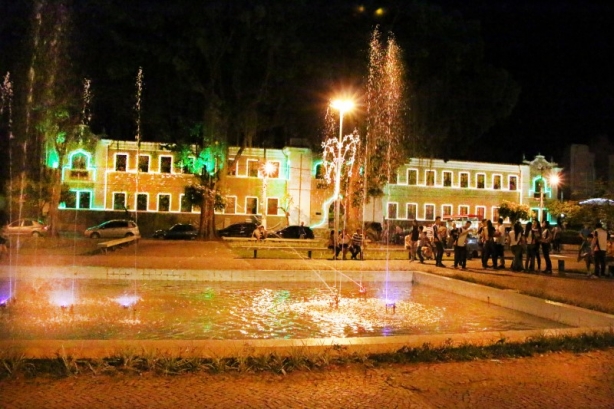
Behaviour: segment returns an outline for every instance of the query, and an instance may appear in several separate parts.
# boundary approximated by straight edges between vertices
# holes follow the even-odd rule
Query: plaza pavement
[[[63,379],[5,379],[0,381],[0,408],[159,408],[174,407],[251,408],[585,408],[614,408],[614,350],[581,353],[554,353],[528,358],[437,364],[383,365],[375,368],[362,366],[332,367],[319,371],[290,373],[285,375],[263,374],[226,374],[214,375],[202,373],[169,377],[126,375],[114,376],[83,374]],[[467,270],[435,268],[433,261],[424,265],[406,260],[371,260],[357,261],[307,260],[300,258],[282,259],[254,259],[239,255],[222,242],[169,242],[142,240],[138,245],[104,255],[91,253],[87,243],[74,241],[72,251],[66,243],[57,247],[25,245],[8,259],[2,260],[2,266],[21,265],[44,269],[51,265],[120,267],[239,271],[254,270],[338,269],[348,271],[389,269],[395,271],[419,270],[449,276],[459,276],[524,292],[531,291],[550,298],[568,300],[578,305],[593,306],[606,311],[614,312],[614,279],[587,280],[584,275],[574,273],[560,274],[556,272],[558,256],[553,257],[554,276],[514,273],[507,270],[483,270],[479,261],[470,261]],[[582,270],[573,253],[563,254],[567,270]]]

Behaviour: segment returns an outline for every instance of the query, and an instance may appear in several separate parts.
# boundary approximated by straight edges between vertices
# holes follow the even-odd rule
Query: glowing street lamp
[[[549,181],[548,182],[550,186],[558,186],[560,182],[560,177],[558,173],[553,173],[547,178],[549,179],[544,179],[542,175],[540,182],[541,187],[540,188],[540,198],[539,217],[540,223],[543,222],[543,214],[544,200],[545,180]]]
[[[261,171],[263,175],[262,192],[262,224],[266,230],[267,226],[266,219],[267,209],[266,207],[268,179],[277,169],[276,165],[269,161],[267,161],[261,166]]]
[[[338,240],[340,205],[340,189],[341,173],[345,155],[343,131],[343,117],[345,113],[351,111],[354,107],[354,101],[347,99],[338,99],[331,102],[331,107],[339,111],[340,121],[338,140],[336,142],[336,157],[334,160],[335,178],[334,197],[335,202],[334,221],[335,241]],[[356,145],[358,141],[351,140],[350,143]],[[335,242],[335,247],[338,247],[338,243]]]

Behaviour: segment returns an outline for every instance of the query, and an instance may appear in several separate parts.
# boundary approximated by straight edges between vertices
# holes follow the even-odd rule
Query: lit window
[[[85,154],[80,153],[72,156],[72,159],[71,168],[77,170],[85,170],[87,166],[87,158]]]
[[[460,187],[463,188],[468,188],[469,186],[469,174],[467,173],[461,173],[460,176]]]
[[[258,199],[254,197],[247,197],[246,200],[245,213],[248,214],[258,214]]]
[[[116,210],[125,210],[126,208],[126,194],[124,193],[114,193],[113,196],[113,209]]]
[[[161,212],[166,212],[170,211],[170,206],[171,198],[169,194],[159,194],[158,197],[158,211]]]
[[[81,209],[89,209],[91,206],[91,192],[87,191],[80,191],[78,195],[78,200],[77,207]]]
[[[161,156],[160,159],[160,173],[171,173],[172,167],[172,157],[170,156]]]
[[[426,204],[424,205],[425,213],[425,220],[434,220],[435,216],[434,215],[435,206],[431,204]]]
[[[502,189],[501,188],[501,175],[494,175],[493,178],[493,189],[498,190]]]
[[[480,221],[484,219],[485,219],[485,207],[483,206],[476,206],[476,214],[478,218]]]
[[[247,161],[248,167],[247,172],[248,172],[247,176],[250,177],[258,177],[259,175],[259,171],[260,165],[259,161],[255,160],[249,160]]]
[[[388,208],[388,219],[397,219],[397,203],[388,203],[387,210]]]
[[[452,213],[452,206],[450,205],[443,205],[442,208],[442,215],[445,216],[450,216]]]
[[[278,199],[276,198],[267,198],[267,215],[277,215],[278,213]]]
[[[459,208],[459,214],[462,215],[468,215],[469,211],[469,206],[464,205],[460,205]]]
[[[452,173],[447,171],[443,172],[443,186],[446,187],[451,187],[452,185]]]
[[[148,195],[146,194],[141,193],[137,195],[137,206],[136,204],[137,211],[147,211],[148,209]]]
[[[115,157],[115,170],[125,172],[127,168],[127,155],[125,154],[116,154]]]
[[[485,187],[485,175],[483,174],[477,174],[476,177],[476,187],[479,189],[484,189]]]
[[[509,176],[509,190],[512,191],[516,191],[517,189],[517,177],[515,176]]]
[[[436,171],[428,170],[426,172],[426,186],[434,186],[435,182],[435,172]]]
[[[150,156],[146,155],[140,155],[139,158],[139,172],[148,173],[149,171]]]
[[[407,219],[413,220],[417,218],[417,205],[414,203],[408,203],[407,206]]]
[[[408,177],[408,185],[416,185],[418,177],[417,170],[413,169],[409,169],[407,179]]]

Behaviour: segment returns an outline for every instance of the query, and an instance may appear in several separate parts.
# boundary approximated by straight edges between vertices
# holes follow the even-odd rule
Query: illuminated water
[[[388,283],[389,304],[394,303],[396,309],[386,308],[382,283],[367,285],[366,297],[353,286],[343,286],[337,308],[330,290],[325,287],[314,287],[314,283],[209,283],[201,282],[101,280],[85,279],[60,281],[37,280],[18,283],[19,297],[0,309],[0,339],[288,339],[338,337],[358,337],[516,330],[565,327],[564,325],[449,293],[427,286],[408,283]],[[5,291],[8,283],[0,283],[0,290]]]

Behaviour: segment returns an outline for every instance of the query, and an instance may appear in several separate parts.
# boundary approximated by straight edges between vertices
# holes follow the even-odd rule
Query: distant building
[[[538,155],[534,160],[518,164],[506,164],[410,158],[398,170],[395,180],[386,187],[384,196],[371,200],[364,210],[365,221],[400,223],[416,219],[423,222],[431,222],[438,216],[473,214],[481,218],[498,219],[498,207],[503,200],[527,204],[537,214],[545,199],[558,197],[558,190],[549,174],[559,172],[561,168]],[[190,169],[192,158],[183,164],[176,153],[165,149],[159,143],[100,140],[92,153],[81,149],[70,152],[62,169],[63,179],[69,186],[72,194],[71,199],[62,204],[61,208],[106,211],[130,210],[138,212],[181,213],[198,213],[199,209],[189,204],[185,197],[185,187],[196,180]],[[226,208],[217,214],[216,220],[218,229],[235,222],[266,218],[268,226],[274,227],[303,222],[313,227],[329,229],[333,217],[332,188],[321,176],[322,158],[305,147],[288,147],[280,149],[247,148],[240,151],[238,147],[230,147],[228,154],[223,195],[226,199]],[[217,157],[204,158],[212,169],[220,165]],[[264,172],[264,163],[268,163],[268,173]]]
[[[601,196],[605,191],[614,192],[614,145],[609,142],[608,138],[604,136],[600,136],[590,143],[590,145],[580,144],[572,144],[566,152],[563,158],[563,164],[565,171],[563,177],[564,189],[566,197],[575,200],[581,200],[597,196]]]

